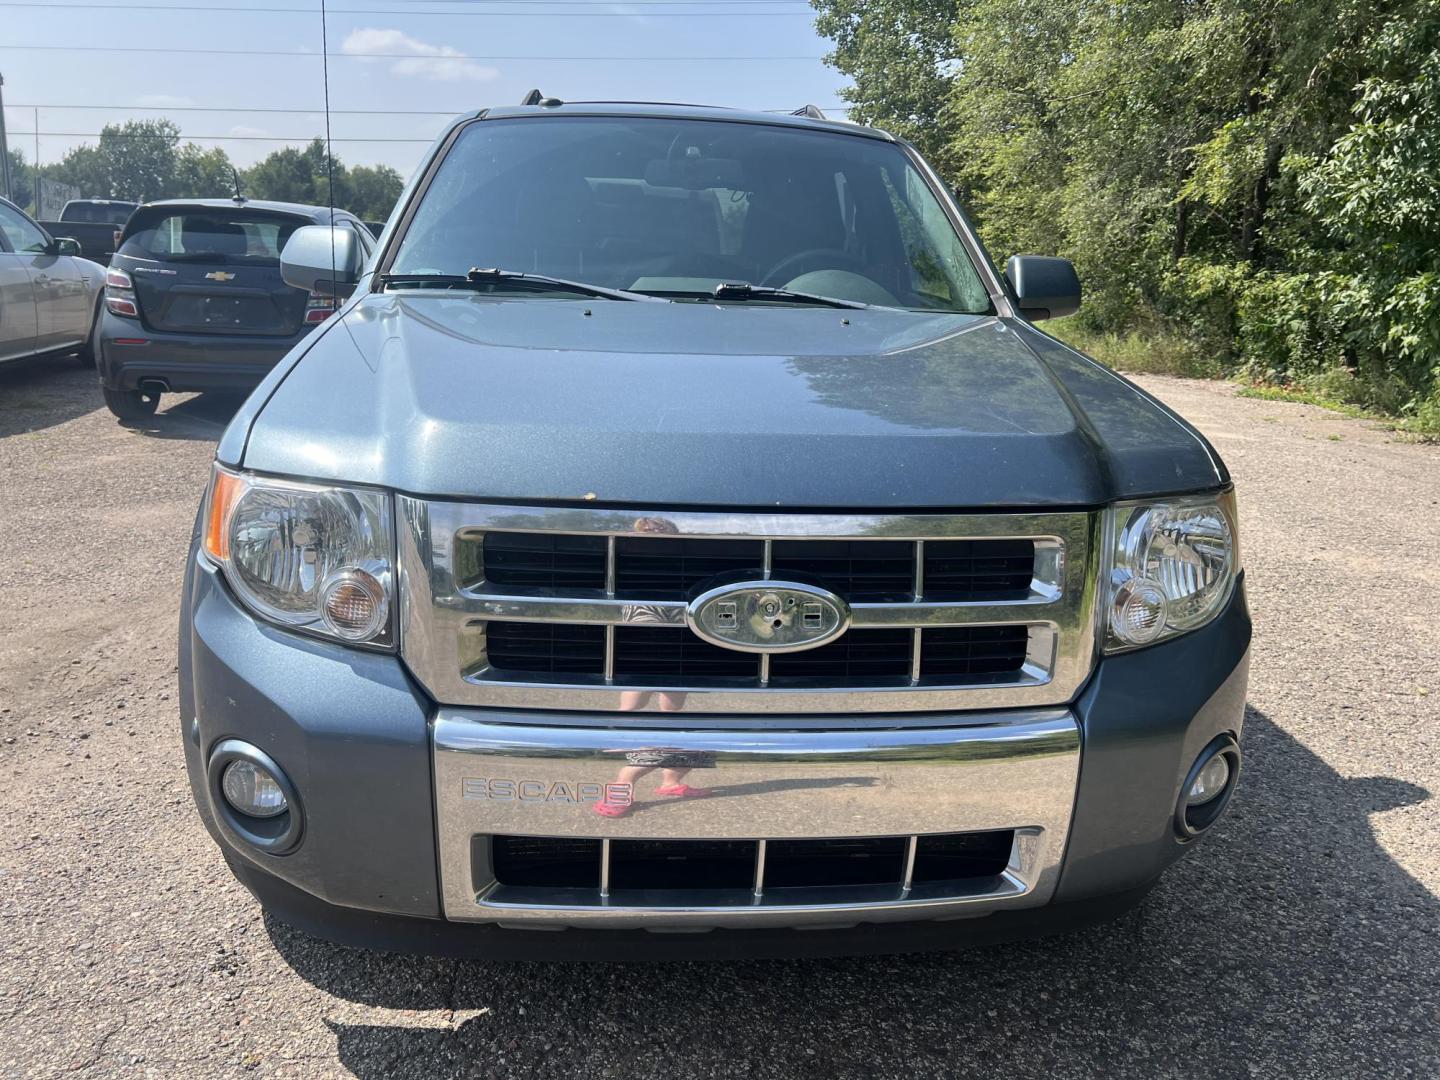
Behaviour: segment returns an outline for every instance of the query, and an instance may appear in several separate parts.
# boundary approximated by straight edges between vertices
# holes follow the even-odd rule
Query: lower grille
[[[767,891],[824,890],[888,887],[902,891],[912,886],[970,885],[1000,877],[1010,863],[1014,841],[1013,830],[904,837],[756,840],[611,839],[606,860],[602,840],[500,835],[490,837],[490,868],[496,885],[509,888],[593,892],[597,906],[605,896],[635,906],[683,902],[684,893],[705,893],[712,902],[725,892],[757,897]]]
[[[614,677],[619,682],[641,685],[703,684],[716,680],[758,681],[760,674],[759,655],[723,648],[703,641],[685,627],[622,626],[615,628]],[[799,684],[840,686],[910,677],[914,655],[913,632],[908,629],[851,630],[832,643],[800,652],[771,655],[768,682],[773,688]],[[528,623],[494,620],[486,622],[485,645],[488,665],[496,675],[520,679],[562,674],[603,677],[605,662],[605,628],[596,626]],[[1005,675],[1020,671],[1026,660],[1030,634],[1026,625],[932,628],[921,631],[920,670],[923,681]]]

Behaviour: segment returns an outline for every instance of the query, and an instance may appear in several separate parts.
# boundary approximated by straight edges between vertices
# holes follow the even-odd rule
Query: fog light
[[[1231,735],[1225,734],[1216,738],[1198,755],[1182,783],[1174,817],[1175,832],[1183,842],[1193,839],[1214,825],[1224,812],[1236,785],[1241,759],[1238,745]]]
[[[382,586],[374,577],[364,570],[342,570],[333,576],[323,587],[321,598],[322,617],[327,627],[338,636],[348,640],[361,641],[374,637],[383,626],[386,615],[385,595]]]
[[[278,762],[255,745],[240,739],[228,738],[218,742],[210,752],[207,767],[209,801],[217,822],[231,837],[269,855],[283,855],[297,848],[303,836],[305,823],[299,792]]]
[[[1230,767],[1224,752],[1213,756],[1203,765],[1191,785],[1186,797],[1187,805],[1193,807],[1208,803],[1219,796],[1227,785],[1230,775]]]
[[[222,792],[229,805],[238,812],[254,818],[272,818],[288,810],[288,801],[278,781],[264,768],[253,762],[241,759],[231,762],[224,771],[222,781]]]

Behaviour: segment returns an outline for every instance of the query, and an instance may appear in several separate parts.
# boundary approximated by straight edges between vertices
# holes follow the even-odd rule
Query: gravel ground
[[[0,1076],[444,1076],[951,1077],[991,1071],[1013,1077],[1334,1076],[1434,1077],[1440,1070],[1440,766],[1440,448],[1407,444],[1361,423],[1308,407],[1239,399],[1227,385],[1146,377],[1144,384],[1206,430],[1240,483],[1246,559],[1257,626],[1244,786],[1225,822],[1131,916],[1070,937],[955,954],[815,962],[598,966],[506,965],[394,957],[332,947],[268,921],[228,873],[190,805],[175,714],[175,624],[183,553],[213,444],[234,400],[174,399],[148,432],[121,429],[101,407],[92,375],[64,362],[0,373]]]

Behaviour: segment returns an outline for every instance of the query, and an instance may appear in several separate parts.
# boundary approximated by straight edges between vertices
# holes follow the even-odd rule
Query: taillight
[[[106,309],[116,315],[132,318],[139,317],[133,282],[129,274],[122,270],[112,267],[107,270],[104,293]]]
[[[316,324],[323,323],[338,308],[338,300],[334,297],[312,293],[307,303],[304,320],[306,324]]]

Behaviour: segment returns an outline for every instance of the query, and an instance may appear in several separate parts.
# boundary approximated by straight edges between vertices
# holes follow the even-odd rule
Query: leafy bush
[[[1071,257],[1085,284],[1085,305],[1059,334],[1121,368],[1186,374],[1236,372],[1261,383],[1391,413],[1418,430],[1440,426],[1440,0],[1210,0],[1200,5],[1158,0],[1076,5],[1028,0],[812,0],[836,48],[829,61],[852,78],[856,116],[914,138],[963,190],[986,243],[999,258],[1022,251]]]

